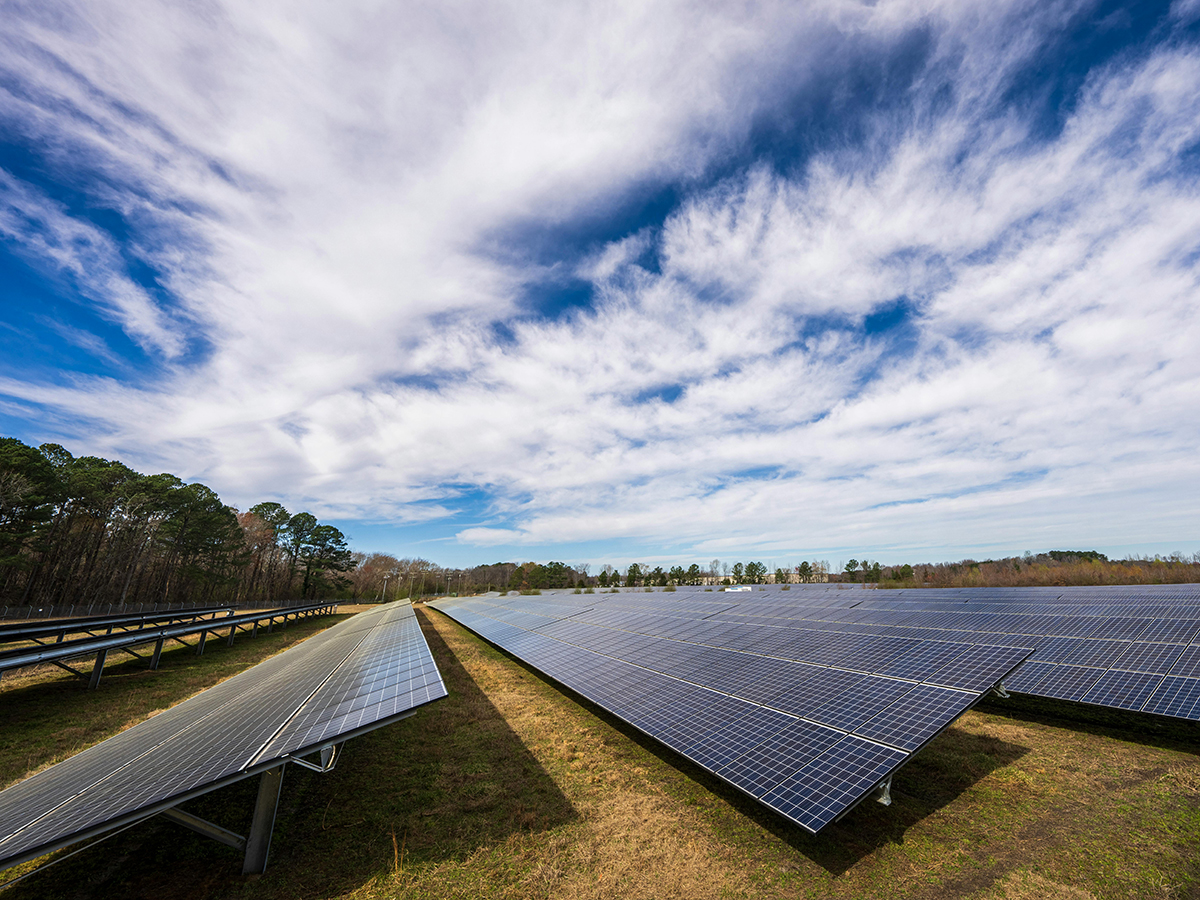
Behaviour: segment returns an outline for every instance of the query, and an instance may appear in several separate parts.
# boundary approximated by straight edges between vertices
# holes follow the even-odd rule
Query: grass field
[[[164,821],[142,824],[9,888],[12,898],[533,898],[784,897],[843,898],[1200,898],[1200,732],[1196,727],[1160,726],[1135,716],[1084,716],[1068,705],[995,701],[964,716],[896,775],[890,808],[869,801],[814,838],[651,741],[559,689],[432,610],[419,609],[420,620],[451,695],[402,722],[352,741],[335,772],[323,775],[288,767],[268,872],[262,878],[243,879],[238,854]],[[6,783],[144,717],[334,621],[329,619],[294,624],[281,634],[209,650],[200,659],[185,651],[166,656],[159,674],[115,666],[96,694],[54,674],[33,674],[0,685],[0,776]],[[190,803],[187,808],[244,834],[256,786],[248,781]]]

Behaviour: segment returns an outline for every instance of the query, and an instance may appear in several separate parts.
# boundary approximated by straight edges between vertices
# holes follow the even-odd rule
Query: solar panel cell
[[[1200,644],[1192,644],[1185,648],[1169,670],[1169,675],[1191,678],[1200,677]]]
[[[805,665],[802,671],[803,677],[767,701],[766,705],[786,713],[802,717],[806,717],[833,697],[841,695],[857,684],[865,680],[868,676],[837,669],[831,669]]]
[[[708,731],[698,734],[684,748],[685,754],[711,771],[717,772],[738,757],[759,746],[797,721],[792,717],[767,709],[756,707],[740,718],[716,723]]]
[[[935,671],[944,669],[952,662],[972,649],[972,645],[952,642],[928,641],[919,644],[879,670],[878,674],[918,681],[923,680]]]
[[[1038,696],[1077,701],[1097,682],[1103,673],[1102,669],[1063,665],[1055,665],[1042,676],[1035,689]]]
[[[996,672],[1001,671],[1006,673],[1028,656],[1032,648],[1017,648],[978,646],[965,653],[928,676],[924,680],[938,685],[978,692],[986,690],[996,683]]]

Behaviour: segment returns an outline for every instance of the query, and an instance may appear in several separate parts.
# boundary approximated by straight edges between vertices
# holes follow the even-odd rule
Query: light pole
[[[382,592],[382,602],[387,603],[386,592],[387,583],[390,577],[390,574],[384,577]]]

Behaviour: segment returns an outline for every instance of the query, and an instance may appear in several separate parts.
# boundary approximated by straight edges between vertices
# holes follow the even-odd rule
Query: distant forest
[[[885,587],[942,587],[1137,584],[1200,582],[1200,555],[1111,560],[1096,551],[1052,551],[996,560],[890,565],[853,558],[837,573],[823,560],[770,569],[760,561],[723,563],[719,560],[667,568],[634,562],[621,571],[609,564],[593,574],[588,564],[500,562],[463,569],[446,568],[424,559],[351,552],[341,531],[306,512],[292,514],[277,502],[260,503],[243,512],[224,504],[212,489],[168,474],[143,475],[115,460],[74,456],[57,444],[31,447],[14,438],[0,438],[0,605],[36,607],[230,603],[267,606],[294,599],[350,599],[367,601],[493,590],[518,590],[780,583],[855,582]]]
[[[875,581],[882,587],[914,587],[1052,586],[1189,583],[1200,582],[1200,553],[1188,557],[1178,552],[1169,556],[1137,557],[1110,561],[1106,555],[1096,551],[1053,550],[1043,553],[979,561],[968,559],[957,562],[882,567],[875,563],[861,563],[852,572],[849,562],[840,577],[840,581]]]
[[[261,503],[242,513],[224,504],[212,489],[168,474],[143,475],[116,461],[87,456],[77,458],[56,443],[33,448],[13,438],[0,438],[0,605],[21,606],[243,603],[268,606],[287,599],[325,597],[348,582],[343,574],[356,564],[342,533],[305,512],[293,515],[277,503]]]

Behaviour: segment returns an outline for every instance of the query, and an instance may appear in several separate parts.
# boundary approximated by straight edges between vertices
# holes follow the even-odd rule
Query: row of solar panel
[[[722,647],[619,629],[587,620],[596,610],[570,601],[500,599],[443,601],[436,605],[453,618],[814,833],[856,804],[1014,667],[1029,650],[923,641],[884,642],[852,639],[836,650],[842,667],[832,666],[824,648],[811,644],[789,658],[772,658],[730,646]],[[701,611],[689,624],[711,633],[714,627],[732,632],[733,625],[704,622]]]
[[[1036,608],[1021,616],[987,613],[947,615],[939,610],[910,609],[903,612],[869,607],[861,591],[797,591],[793,597],[777,591],[768,601],[723,593],[719,599],[705,594],[572,596],[559,598],[575,608],[576,620],[637,633],[829,664],[869,647],[861,641],[936,640],[1037,648],[1029,661],[1007,682],[1014,691],[1200,721],[1200,620],[1192,617],[1200,606],[1185,600],[1161,617],[1040,614]],[[518,598],[509,604],[516,609],[539,609],[533,598]],[[827,595],[838,595],[845,600],[831,607]],[[979,597],[994,597],[993,592],[980,589]],[[936,597],[925,605],[940,604]]]
[[[446,693],[410,605],[402,602],[364,613],[314,636],[304,642],[117,735],[0,792],[0,869],[77,840],[150,815],[198,792],[241,778],[390,720]]]

